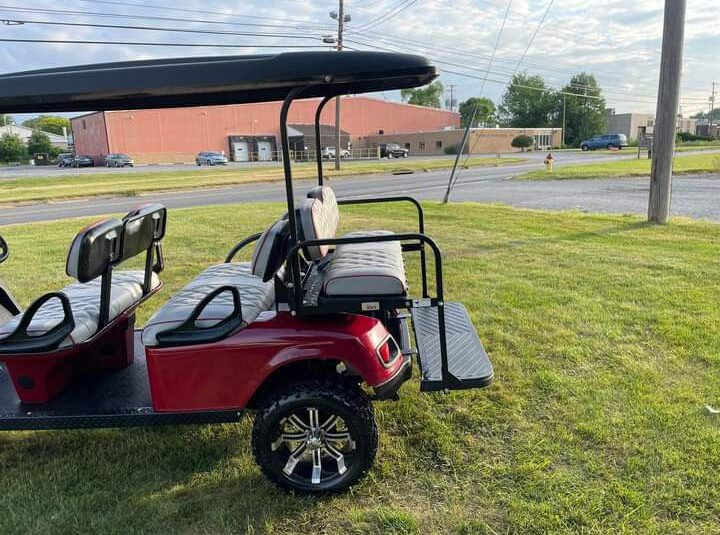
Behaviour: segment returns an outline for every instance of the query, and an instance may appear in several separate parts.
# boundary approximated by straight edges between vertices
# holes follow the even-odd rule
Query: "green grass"
[[[515,178],[521,180],[576,179],[587,179],[650,176],[650,160],[644,158],[609,162],[556,166],[552,174],[548,174],[545,170],[533,171],[520,175]],[[715,173],[720,172],[720,154],[692,154],[674,158],[674,174]]]
[[[718,226],[680,219],[667,226],[651,226],[636,217],[539,212],[470,204],[444,206],[426,203],[428,230],[444,248],[448,299],[465,301],[495,366],[496,380],[489,389],[448,394],[420,394],[416,378],[402,388],[400,401],[375,404],[381,433],[379,457],[368,478],[346,495],[321,499],[302,498],[276,491],[259,475],[249,451],[250,418],[237,425],[92,431],[0,433],[0,533],[197,534],[388,534],[604,533],[653,534],[717,533],[720,514],[720,420],[703,409],[705,404],[720,405],[720,266],[717,261]],[[234,241],[259,229],[284,212],[281,204],[172,210],[166,243],[168,287],[141,312],[141,319],[196,272],[221,259]],[[0,269],[23,303],[66,282],[62,273],[65,248],[84,219],[3,228],[14,254]],[[344,211],[345,228],[413,229],[412,208],[358,207]],[[413,268],[412,287],[419,287]]]
[[[21,202],[31,202],[110,195],[115,196],[132,196],[144,193],[224,186],[245,183],[281,180],[284,176],[280,166],[236,168],[193,168],[189,171],[179,170],[156,172],[126,172],[95,174],[80,173],[76,175],[21,178],[0,181],[0,206]],[[325,172],[329,178],[363,174],[384,173],[406,170],[423,172],[451,168],[454,160],[450,159],[431,159],[427,160],[352,162],[343,162],[340,172],[328,167]],[[497,166],[525,162],[523,158],[503,157],[499,158],[471,158],[467,163],[468,167]],[[293,166],[293,177],[298,178],[313,178],[317,176],[315,164],[298,164]]]

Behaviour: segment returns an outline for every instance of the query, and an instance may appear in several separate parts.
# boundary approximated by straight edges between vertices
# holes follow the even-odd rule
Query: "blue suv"
[[[622,134],[607,134],[594,137],[581,143],[580,148],[584,151],[600,149],[611,149],[616,148],[621,149],[628,146],[628,144],[626,136]]]

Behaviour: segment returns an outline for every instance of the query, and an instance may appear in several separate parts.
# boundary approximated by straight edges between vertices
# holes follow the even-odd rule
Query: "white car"
[[[336,156],[336,151],[335,147],[325,147],[322,152],[323,159],[328,159],[333,160]],[[341,159],[347,159],[351,158],[351,154],[349,150],[344,149],[340,149],[340,155]]]

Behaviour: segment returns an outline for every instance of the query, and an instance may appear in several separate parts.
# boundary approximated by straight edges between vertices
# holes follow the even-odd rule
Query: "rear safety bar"
[[[303,247],[316,246],[370,243],[404,241],[415,241],[422,245],[427,245],[433,250],[435,269],[435,279],[436,305],[438,309],[438,324],[441,359],[442,380],[444,384],[450,385],[452,381],[449,371],[447,350],[446,327],[444,304],[442,264],[442,255],[439,247],[434,240],[424,234],[415,233],[374,236],[365,236],[301,241],[288,250],[287,261],[293,270],[292,281],[300,281],[299,264],[299,252]],[[294,311],[301,308],[303,290],[300,283],[290,288],[293,297],[291,306]]]

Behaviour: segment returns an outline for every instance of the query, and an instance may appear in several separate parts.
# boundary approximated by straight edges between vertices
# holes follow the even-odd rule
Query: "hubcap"
[[[297,482],[317,485],[339,477],[346,473],[352,461],[356,445],[345,422],[341,417],[315,407],[306,407],[297,410],[281,420],[278,426],[275,440],[271,443],[271,448],[282,468],[282,472],[290,479]]]

